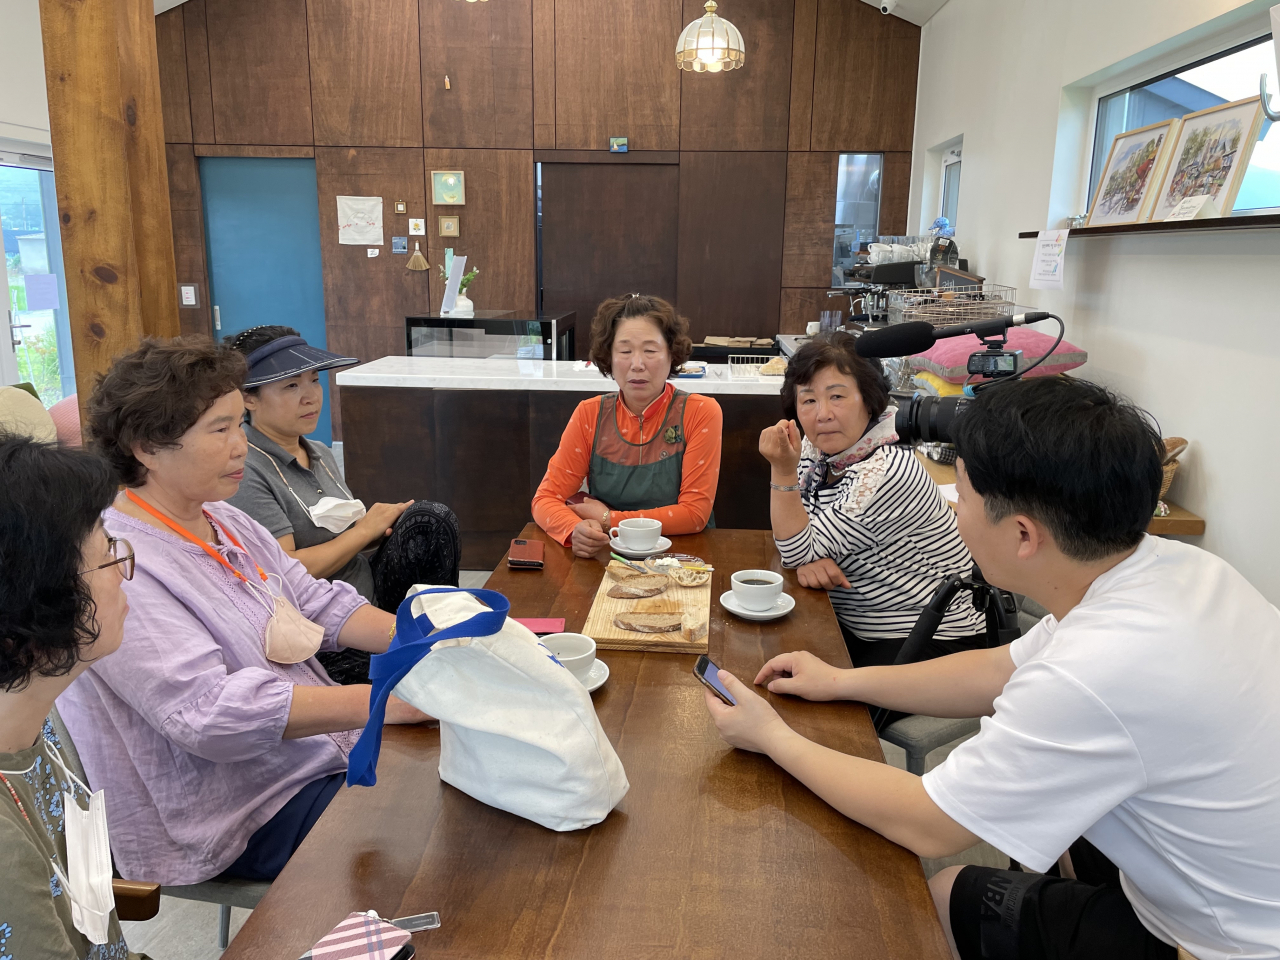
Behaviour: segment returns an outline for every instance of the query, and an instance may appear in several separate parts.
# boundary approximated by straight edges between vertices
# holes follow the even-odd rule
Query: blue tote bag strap
[[[349,755],[347,778],[347,786],[363,785],[370,786],[376,784],[376,766],[379,755],[387,700],[394,688],[431,649],[439,641],[467,637],[491,636],[501,630],[510,608],[509,600],[493,590],[442,587],[421,591],[406,598],[398,607],[395,635],[387,652],[372,656],[370,662],[371,695],[369,720]],[[424,595],[466,592],[487,604],[490,609],[479,612],[466,620],[432,634],[434,626],[426,614],[415,617],[412,612],[412,600]]]

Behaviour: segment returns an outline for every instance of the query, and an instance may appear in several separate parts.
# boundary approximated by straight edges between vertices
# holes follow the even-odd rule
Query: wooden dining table
[[[479,960],[637,960],[641,958],[866,958],[870,960],[946,960],[950,954],[917,856],[839,814],[765,756],[733,749],[717,735],[693,671],[693,654],[600,651],[611,677],[593,696],[599,719],[625,767],[631,789],[605,821],[586,829],[561,834],[481,803],[438,779],[439,731],[434,726],[385,727],[375,787],[342,788],[224,954],[224,960],[295,959],[352,911],[374,910],[388,919],[438,910],[441,927],[413,935],[419,957]],[[849,666],[848,655],[826,593],[800,588],[793,571],[784,569],[768,531],[718,529],[674,539],[674,548],[714,564],[709,641],[710,657],[749,684],[767,658],[804,648],[834,664]],[[582,628],[608,559],[578,559],[531,523],[520,536],[546,542],[542,570],[498,568],[486,585],[509,598],[512,617],[564,617],[568,631]],[[833,749],[882,762],[883,755],[865,706],[849,702],[815,703],[758,689],[796,731]],[[767,623],[742,620],[724,610],[718,601],[734,569],[778,570],[796,604],[789,615]]]

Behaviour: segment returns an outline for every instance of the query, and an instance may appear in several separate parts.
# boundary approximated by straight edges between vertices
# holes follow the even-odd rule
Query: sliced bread
[[[670,613],[627,613],[615,615],[613,624],[620,629],[643,633],[672,633],[681,631],[683,623],[682,615],[678,612]]]
[[[606,568],[606,575],[611,579],[615,581],[620,581],[639,576],[645,576],[648,575],[616,560],[611,560]]]
[[[653,597],[665,591],[671,582],[665,574],[634,575],[618,582],[608,590],[607,595],[613,598],[624,599],[628,598],[632,599]]]
[[[702,640],[707,636],[709,624],[706,620],[698,622],[692,620],[687,616],[682,619],[682,635],[683,639],[689,642],[696,642]]]

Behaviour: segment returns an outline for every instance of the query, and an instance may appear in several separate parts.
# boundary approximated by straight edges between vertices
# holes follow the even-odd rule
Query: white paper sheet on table
[[[337,196],[337,206],[340,244],[383,246],[383,220],[382,213],[383,201],[381,197],[367,197]]]
[[[939,491],[943,494],[944,498],[951,503],[958,503],[958,494],[956,484],[943,484],[938,486]]]

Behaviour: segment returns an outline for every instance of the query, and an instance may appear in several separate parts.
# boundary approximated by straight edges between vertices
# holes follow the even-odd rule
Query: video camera
[[[1060,317],[1046,312],[1030,312],[1009,317],[937,328],[923,320],[894,324],[882,329],[866,331],[856,342],[856,351],[863,357],[876,359],[907,356],[927,351],[939,339],[973,334],[983,342],[985,348],[970,355],[967,365],[968,375],[989,378],[978,384],[966,384],[964,396],[937,397],[917,395],[899,406],[895,422],[896,432],[903,443],[914,443],[918,441],[952,443],[952,426],[979,391],[1021,378],[1049,357],[1062,341],[1066,327]],[[1046,319],[1056,320],[1059,325],[1058,337],[1046,354],[1021,370],[1021,351],[1006,351],[1008,328],[1038,322]]]

